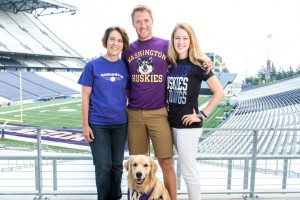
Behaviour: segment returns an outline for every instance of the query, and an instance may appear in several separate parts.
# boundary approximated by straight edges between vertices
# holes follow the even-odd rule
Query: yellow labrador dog
[[[128,161],[125,162],[124,166],[128,173],[128,178],[127,176],[129,190],[128,193],[128,200],[147,200],[145,199],[154,200],[171,200],[168,192],[161,181],[155,176],[158,168],[156,163],[151,157],[143,155],[133,155],[129,157]]]

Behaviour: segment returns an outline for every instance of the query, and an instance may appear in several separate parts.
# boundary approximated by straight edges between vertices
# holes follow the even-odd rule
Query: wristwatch
[[[197,116],[201,121],[202,123],[204,120],[203,116],[201,112],[200,111],[197,115]]]

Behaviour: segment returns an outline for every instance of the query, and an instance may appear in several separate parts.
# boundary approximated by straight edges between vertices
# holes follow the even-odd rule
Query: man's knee
[[[174,169],[173,162],[173,158],[171,157],[169,158],[158,158],[158,161],[160,166],[163,171],[167,171],[172,170]]]

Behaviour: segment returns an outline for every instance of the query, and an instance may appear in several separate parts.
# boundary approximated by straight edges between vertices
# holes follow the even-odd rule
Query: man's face
[[[148,40],[152,38],[152,29],[153,21],[149,13],[150,12],[144,11],[136,11],[133,18],[133,26],[135,29],[139,39],[143,41]]]

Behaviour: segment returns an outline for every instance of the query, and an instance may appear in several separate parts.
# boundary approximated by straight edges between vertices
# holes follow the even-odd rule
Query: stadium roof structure
[[[223,89],[225,89],[229,83],[230,84],[233,83],[233,82],[235,79],[237,75],[236,73],[228,73],[220,72],[216,72],[214,73],[217,78],[219,81]],[[202,82],[201,89],[201,94],[208,95],[212,95],[212,93],[207,84],[205,83],[207,82]]]
[[[38,18],[38,16],[55,14],[67,12],[72,12],[74,15],[78,8],[55,0],[0,0],[0,70],[7,70],[9,71],[27,68],[27,71],[41,71],[70,70],[74,71],[81,70],[85,63],[81,55],[80,55],[67,44],[44,25]]]
[[[50,15],[54,14],[65,13],[70,12],[73,16],[77,11],[77,7],[64,3],[60,2],[56,0],[0,0],[0,7],[4,9],[8,10],[16,14],[16,13],[21,12],[27,12],[33,14],[36,18],[40,16]]]

